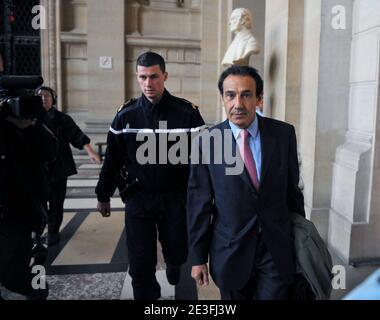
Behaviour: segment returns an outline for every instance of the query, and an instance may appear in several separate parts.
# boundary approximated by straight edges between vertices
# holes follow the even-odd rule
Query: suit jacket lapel
[[[270,161],[274,151],[275,147],[275,139],[272,134],[268,129],[266,126],[265,122],[265,118],[261,117],[257,115],[259,122],[259,129],[261,142],[262,156],[262,165],[261,170],[260,185],[261,185],[264,179],[269,167]]]

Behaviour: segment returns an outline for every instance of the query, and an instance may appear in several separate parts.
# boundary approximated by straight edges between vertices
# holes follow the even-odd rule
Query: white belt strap
[[[153,133],[162,134],[167,133],[165,134],[176,133],[191,133],[200,132],[206,129],[207,127],[206,125],[195,128],[187,128],[167,129],[136,129],[126,128],[122,130],[116,130],[111,127],[109,128],[110,132],[116,135],[132,133],[137,134],[148,134]]]

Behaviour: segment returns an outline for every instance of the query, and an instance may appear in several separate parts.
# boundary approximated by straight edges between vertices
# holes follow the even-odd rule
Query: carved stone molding
[[[151,7],[162,8],[177,8],[184,7],[185,3],[185,1],[183,0],[152,0],[148,1],[143,1],[143,4],[148,5],[148,3]]]
[[[61,32],[60,37],[62,43],[87,43],[87,34],[81,33],[75,33],[65,32]]]
[[[185,48],[197,49],[201,49],[201,44],[200,40],[194,39],[183,39],[163,37],[133,36],[126,36],[126,46],[152,47]]]
[[[139,22],[141,3],[140,1],[136,1],[130,0],[127,2],[126,9],[126,32],[127,34],[136,35],[138,36],[142,34],[141,33],[139,26]]]
[[[200,11],[201,3],[200,5],[200,0],[145,0],[141,0],[137,2],[145,9],[149,10],[166,11],[170,12],[171,11]]]

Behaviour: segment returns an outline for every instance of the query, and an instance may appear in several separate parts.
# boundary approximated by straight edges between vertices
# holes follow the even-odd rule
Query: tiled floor
[[[123,236],[123,212],[113,212],[111,218],[107,221],[94,212],[88,214],[68,212],[65,216],[63,235],[63,244],[55,250],[59,252],[52,261],[50,270],[53,275],[48,277],[51,294],[48,299],[132,299],[131,279],[127,273],[128,262],[126,256],[125,240]],[[331,300],[340,300],[380,266],[364,266],[355,268],[345,264],[333,255],[334,264],[343,266],[346,273],[346,283],[341,284],[341,288],[332,291]],[[160,248],[158,243],[158,255],[157,278],[162,287],[162,294],[167,299],[172,299],[175,295],[195,299],[195,294],[188,294],[190,268],[187,265],[187,279],[184,285],[180,284],[176,289],[167,283],[164,271],[165,267]],[[198,300],[216,300],[220,298],[216,285],[212,284],[207,288],[198,288]],[[96,283],[100,290],[92,290],[92,282]],[[70,236],[70,228],[77,230]],[[73,219],[77,216],[82,216],[81,219]],[[120,286],[120,277],[124,279]],[[180,291],[183,285],[183,292]],[[74,224],[79,224],[76,228]]]
[[[49,300],[120,300],[122,290],[126,276],[126,272],[121,272],[119,273],[103,273],[81,274],[53,275],[46,277],[49,285]]]

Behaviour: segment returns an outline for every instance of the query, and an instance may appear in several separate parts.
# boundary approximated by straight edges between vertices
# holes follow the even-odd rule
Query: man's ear
[[[165,72],[164,75],[164,80],[165,82],[168,78],[168,72]]]

